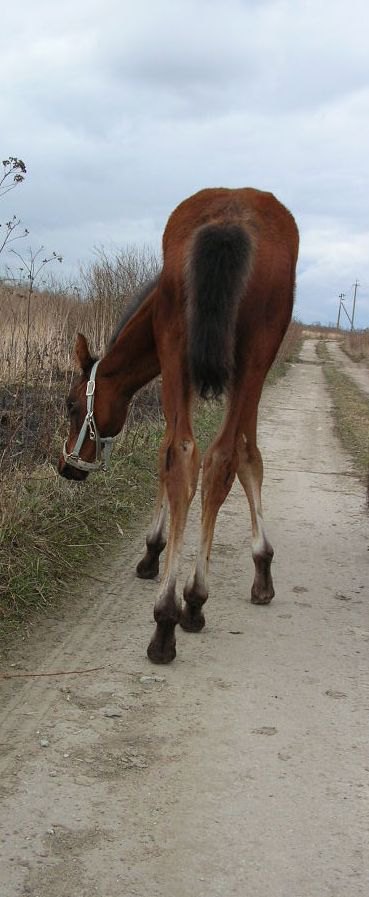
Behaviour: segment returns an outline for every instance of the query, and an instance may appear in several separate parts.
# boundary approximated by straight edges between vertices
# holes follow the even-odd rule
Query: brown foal
[[[58,468],[63,477],[80,480],[101,464],[101,449],[122,429],[132,395],[161,372],[162,382],[162,404],[167,426],[160,452],[160,486],[155,517],[146,541],[146,552],[137,568],[138,577],[155,578],[159,573],[159,555],[167,545],[163,576],[154,610],[156,628],[147,650],[151,661],[168,664],[175,656],[175,627],[178,622],[186,631],[199,632],[205,624],[203,608],[208,596],[208,568],[216,518],[237,473],[250,507],[255,575],[250,598],[256,604],[268,604],[274,596],[271,568],[273,550],[265,531],[261,502],[263,463],[257,444],[257,413],[263,383],[291,319],[298,248],[298,231],[292,215],[272,194],[249,188],[233,189],[206,189],[183,201],[170,216],[163,237],[163,268],[158,278],[143,289],[119,325],[97,367],[82,334],[77,337],[76,353],[81,371],[67,399],[71,427]],[[200,457],[192,429],[192,407],[194,395],[217,396],[224,393],[228,399],[222,428],[204,456],[202,480],[202,519],[197,560],[184,588],[184,605],[176,593],[178,565],[188,510],[196,490],[200,466]],[[168,507],[170,516],[168,540],[165,531]]]

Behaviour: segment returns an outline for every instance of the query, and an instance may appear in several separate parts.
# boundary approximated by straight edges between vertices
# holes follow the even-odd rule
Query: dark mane
[[[126,324],[140,307],[150,293],[158,283],[160,276],[160,274],[155,277],[145,282],[139,290],[132,296],[127,305],[119,322],[116,326],[110,339],[108,345],[108,350],[112,347]]]

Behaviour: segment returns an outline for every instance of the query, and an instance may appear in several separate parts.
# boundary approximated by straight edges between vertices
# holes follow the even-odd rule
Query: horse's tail
[[[214,223],[201,226],[195,234],[189,255],[186,281],[188,302],[188,343],[191,380],[201,397],[218,396],[227,389],[232,378],[234,363],[234,345],[237,313],[241,297],[245,290],[251,267],[252,253],[252,239],[241,224],[220,224]]]

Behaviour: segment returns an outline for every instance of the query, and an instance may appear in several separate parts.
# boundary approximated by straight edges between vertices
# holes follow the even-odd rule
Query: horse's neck
[[[131,397],[134,393],[160,373],[160,365],[157,354],[152,322],[153,298],[146,301],[143,305],[126,324],[111,348],[100,362],[101,373],[118,379],[120,391],[127,397]]]

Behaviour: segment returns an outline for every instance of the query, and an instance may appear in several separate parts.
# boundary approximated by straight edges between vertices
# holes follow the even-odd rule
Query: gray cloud
[[[8,7],[3,16],[0,58],[2,153],[23,156],[29,170],[26,184],[3,200],[0,210],[18,212],[31,231],[33,242],[40,241],[65,255],[64,271],[73,273],[98,244],[151,243],[157,246],[167,217],[177,203],[200,187],[252,185],[275,192],[294,212],[302,233],[296,312],[306,319],[334,320],[338,292],[348,290],[357,276],[362,284],[357,305],[361,323],[369,325],[369,284],[368,223],[369,75],[367,40],[369,14],[364,0],[353,0],[350,6],[340,1],[298,3],[288,0],[261,3],[236,0],[167,0],[127,2],[90,0],[65,1],[60,7],[38,0],[29,5],[19,0],[16,20]]]

